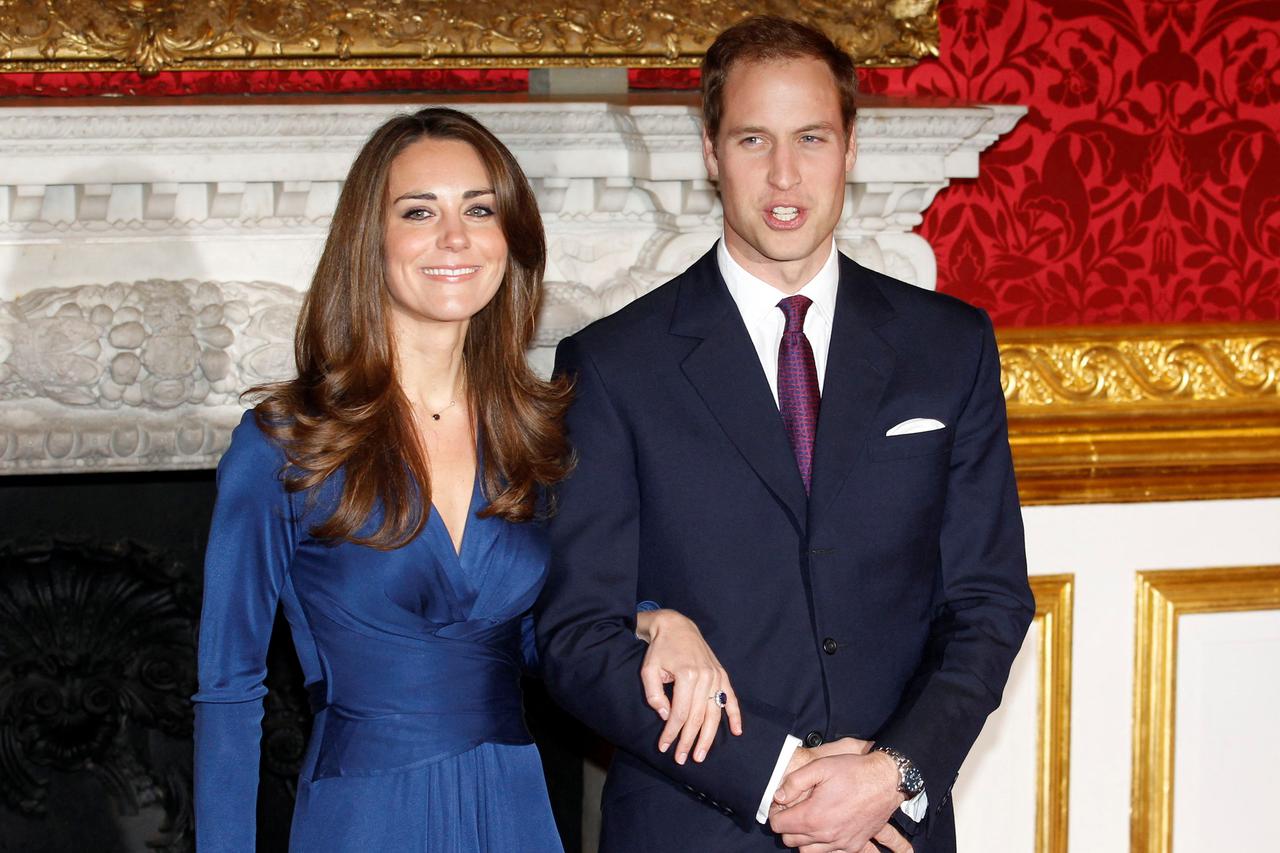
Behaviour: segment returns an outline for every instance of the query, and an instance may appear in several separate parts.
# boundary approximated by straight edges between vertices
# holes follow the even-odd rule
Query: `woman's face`
[[[409,145],[393,160],[389,171],[384,246],[384,259],[393,319],[402,329],[423,323],[465,323],[493,298],[505,273],[508,255],[506,239],[497,218],[493,185],[479,156],[469,144],[456,140],[423,138]]]

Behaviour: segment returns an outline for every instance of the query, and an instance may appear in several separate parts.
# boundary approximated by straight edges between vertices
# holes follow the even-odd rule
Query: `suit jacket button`
[[[805,745],[810,748],[814,748],[823,744],[823,737],[819,731],[812,731],[807,734],[804,740]]]
[[[834,655],[838,649],[838,644],[833,638],[827,637],[822,641],[822,648],[825,653],[829,655]]]

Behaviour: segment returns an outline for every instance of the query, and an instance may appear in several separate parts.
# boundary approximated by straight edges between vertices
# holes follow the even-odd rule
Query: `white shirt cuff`
[[[756,814],[756,821],[761,824],[767,823],[774,794],[782,782],[787,767],[796,750],[802,743],[800,739],[789,734],[785,739]],[[908,817],[916,823],[922,822],[928,812],[928,801],[927,792],[923,789],[916,796],[903,802],[899,808]]]
[[[767,823],[769,816],[769,808],[773,801],[774,794],[782,782],[786,770],[796,750],[801,744],[801,739],[789,734],[785,739],[756,814],[757,823],[763,824]]]
[[[917,823],[922,822],[928,811],[928,800],[926,791],[922,789],[916,796],[902,803],[900,809],[906,816]]]

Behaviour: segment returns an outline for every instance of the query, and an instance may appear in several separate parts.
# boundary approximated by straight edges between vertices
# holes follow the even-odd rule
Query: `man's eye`
[[[801,137],[802,142],[809,143],[818,143],[823,141],[823,138],[819,136],[811,134],[807,134]]]
[[[757,145],[763,143],[763,139],[758,136],[749,136],[742,139],[742,143],[745,145]]]

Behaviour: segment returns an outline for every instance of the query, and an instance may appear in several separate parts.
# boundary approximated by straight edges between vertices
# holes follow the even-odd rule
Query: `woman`
[[[531,373],[523,355],[533,330],[546,246],[532,191],[509,151],[474,119],[450,109],[429,109],[391,119],[373,134],[352,166],[300,318],[295,345],[298,379],[256,389],[263,398],[237,429],[218,471],[218,495],[206,559],[196,718],[197,839],[202,852],[254,850],[259,741],[266,652],[277,605],[288,619],[317,717],[300,777],[291,838],[292,851],[560,850],[536,750],[523,724],[518,675],[535,661],[528,613],[546,574],[547,546],[539,522],[539,496],[567,473],[570,453],[559,421],[572,393],[564,382],[543,382]],[[691,626],[670,613],[640,615],[637,630],[654,641],[655,661],[703,661],[703,686],[723,675]],[[720,716],[709,712],[683,726],[682,743],[713,732]],[[666,714],[665,697],[646,700]]]

